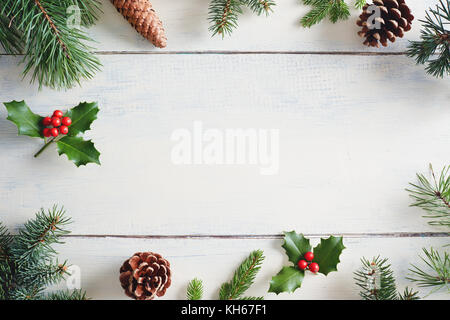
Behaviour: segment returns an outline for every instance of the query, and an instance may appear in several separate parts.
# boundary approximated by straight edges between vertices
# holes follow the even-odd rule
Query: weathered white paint
[[[271,277],[278,273],[282,266],[290,265],[281,247],[282,239],[267,240],[255,239],[244,241],[240,239],[232,240],[206,239],[198,240],[174,239],[120,239],[114,238],[90,239],[68,239],[67,243],[61,247],[61,257],[67,257],[71,263],[81,267],[81,285],[93,299],[128,299],[123,293],[118,278],[120,265],[136,251],[152,251],[160,253],[170,262],[173,275],[172,284],[163,299],[185,299],[186,287],[191,278],[198,277],[204,281],[205,299],[217,299],[220,286],[223,282],[230,280],[235,269],[252,250],[260,249],[264,250],[266,258],[253,286],[248,290],[247,295],[263,296],[267,299],[359,299],[358,288],[354,283],[353,274],[361,265],[359,259],[363,256],[369,259],[378,255],[389,258],[396,276],[398,288],[402,291],[407,286],[420,289],[404,278],[408,275],[409,263],[420,263],[417,254],[421,252],[421,248],[433,246],[440,249],[443,244],[448,243],[448,238],[349,238],[344,241],[346,248],[341,256],[341,262],[338,266],[338,272],[331,272],[327,276],[308,273],[301,288],[292,294],[283,293],[277,296],[273,293],[267,293]],[[429,298],[440,299],[448,298],[444,291],[440,294],[434,294]],[[427,294],[428,290],[421,290],[422,297]],[[319,239],[312,239],[312,245],[316,244]]]
[[[382,57],[311,55],[146,55],[141,56],[111,55],[101,57],[106,68],[92,81],[70,92],[38,91],[20,80],[14,57],[0,57],[0,74],[1,100],[25,99],[37,113],[47,114],[57,107],[74,105],[80,101],[99,100],[101,111],[90,134],[102,153],[102,166],[90,165],[78,169],[50,148],[36,160],[32,156],[41,142],[27,137],[17,137],[15,125],[5,120],[5,108],[0,108],[0,145],[2,149],[0,181],[0,209],[9,225],[21,223],[40,206],[48,207],[55,203],[63,203],[76,221],[73,231],[80,234],[274,234],[293,227],[306,233],[424,231],[443,230],[428,226],[421,217],[421,210],[407,207],[412,202],[404,190],[418,171],[426,171],[429,161],[439,168],[450,159],[449,113],[450,83],[426,76],[421,69],[402,56]],[[191,128],[194,120],[201,120],[206,128],[274,128],[280,130],[280,169],[277,175],[263,176],[257,166],[175,166],[170,159],[171,149],[175,144],[170,138],[173,131],[180,128]]]

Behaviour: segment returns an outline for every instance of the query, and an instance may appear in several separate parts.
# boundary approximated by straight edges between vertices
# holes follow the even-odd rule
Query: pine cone
[[[160,297],[164,295],[167,289],[171,284],[171,278],[170,263],[157,253],[149,252],[137,252],[132,257],[125,261],[120,269],[120,282],[122,287],[125,291],[125,294],[130,297],[137,300],[152,300],[156,296]]]
[[[147,0],[111,0],[113,4],[117,9],[139,33],[153,43],[157,47],[162,48],[166,47],[167,41],[162,23],[152,7],[152,4]]]
[[[378,6],[381,16],[377,17],[372,16],[378,12],[371,10],[369,3],[363,7],[363,12],[358,18],[357,25],[362,27],[362,30],[358,32],[359,35],[366,38],[364,44],[371,47],[380,47],[379,43],[386,47],[389,39],[393,43],[396,39],[396,37],[403,37],[404,33],[405,32],[410,30],[412,21],[414,18],[404,0],[373,0],[373,5]],[[376,23],[379,23],[380,28],[376,28]]]

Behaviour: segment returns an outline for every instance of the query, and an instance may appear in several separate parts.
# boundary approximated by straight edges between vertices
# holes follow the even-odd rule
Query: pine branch
[[[71,291],[65,290],[67,291],[63,291],[53,292],[48,294],[42,297],[43,300],[90,300],[87,296],[85,291],[79,290],[75,290]]]
[[[65,212],[63,208],[58,209],[55,205],[52,210],[48,210],[47,214],[43,208],[36,214],[36,218],[27,222],[19,232],[19,234],[15,239],[13,248],[11,250],[12,255],[19,266],[23,264],[37,263],[42,259],[47,261],[53,258],[56,252],[52,247],[53,244],[62,243],[60,238],[70,232],[62,228],[69,223],[70,219],[64,216]]]
[[[67,266],[65,261],[62,265],[57,262],[55,263],[38,263],[31,266],[26,266],[21,268],[20,272],[16,278],[16,281],[21,284],[25,284],[26,286],[41,287],[52,285],[56,284],[65,279],[65,277],[68,273],[67,272]]]
[[[428,250],[424,247],[423,250],[425,257],[419,256],[424,264],[426,269],[423,269],[416,265],[412,264],[409,270],[412,274],[407,279],[418,284],[421,287],[434,287],[429,294],[431,294],[443,288],[447,288],[447,292],[450,293],[450,261],[449,254],[445,251],[443,257],[437,251],[432,248]]]
[[[6,227],[0,222],[0,262],[5,262],[8,260],[9,254],[10,246],[12,242],[13,238],[10,234]]]
[[[4,14],[0,14],[0,44],[3,48],[8,54],[20,54],[23,50],[23,41],[22,34],[15,26],[14,19],[10,19],[6,16]]]
[[[218,34],[222,36],[222,38],[227,34],[231,34],[234,28],[238,28],[237,27],[238,14],[242,14],[241,4],[240,0],[212,0],[209,7],[209,16],[208,20],[210,21],[211,25],[208,29],[212,32],[212,36]]]
[[[4,5],[0,10],[0,14],[10,20],[14,20],[16,28],[23,34],[24,54],[24,60],[25,64],[24,75],[31,73],[31,82],[38,81],[40,89],[43,85],[55,88],[70,88],[77,84],[83,79],[91,79],[94,72],[99,70],[100,64],[99,60],[91,53],[92,48],[85,43],[92,41],[85,32],[75,26],[68,24],[67,9],[74,4],[81,5],[82,12],[81,17],[82,25],[91,25],[97,17],[98,5],[97,1],[91,0],[62,0],[58,1],[48,0],[4,0]]]
[[[219,300],[230,300],[239,299],[245,292],[252,285],[257,274],[265,257],[263,255],[263,251],[257,250],[251,253],[248,258],[245,259],[235,272],[232,280],[230,282],[222,284],[219,294]]]
[[[276,5],[274,1],[266,0],[241,0],[242,4],[246,5],[248,7],[255,13],[258,15],[265,14],[267,17],[272,11],[273,13],[272,7]]]
[[[446,75],[450,75],[450,32],[447,28],[450,24],[450,0],[440,0],[435,9],[430,8],[426,14],[425,20],[419,20],[423,23],[423,28],[421,31],[421,41],[410,41],[407,52],[407,56],[415,58],[417,64],[427,64],[426,68],[426,72],[436,77],[442,78]],[[432,57],[437,54],[437,58]]]
[[[399,300],[420,300],[420,297],[418,296],[418,292],[411,289],[407,287],[406,287],[403,293],[399,293]]]
[[[414,200],[414,203],[410,206],[420,207],[428,213],[423,217],[433,219],[439,219],[430,221],[429,224],[434,225],[439,225],[450,226],[450,166],[444,166],[444,167],[440,174],[439,179],[437,179],[432,167],[430,163],[430,168],[432,181],[428,180],[423,174],[416,174],[419,181],[418,184],[409,183],[413,187],[410,189],[406,189]]]
[[[365,1],[367,0],[356,0],[355,4],[355,8],[360,9],[362,9],[367,2]]]
[[[307,27],[309,28],[316,24],[320,22],[328,16],[331,22],[335,23],[340,20],[347,20],[350,15],[349,7],[344,0],[303,0],[304,5],[308,5],[313,7],[300,21],[303,27]],[[362,0],[357,0],[354,7],[358,8],[363,6]]]
[[[203,284],[201,280],[200,279],[194,278],[189,283],[187,289],[187,300],[201,300],[203,296]]]
[[[362,266],[359,270],[354,273],[356,284],[361,288],[360,295],[364,300],[395,300],[398,298],[394,275],[391,269],[391,265],[387,263],[388,259],[382,259],[378,256],[373,258],[371,262],[365,258],[361,258]]]

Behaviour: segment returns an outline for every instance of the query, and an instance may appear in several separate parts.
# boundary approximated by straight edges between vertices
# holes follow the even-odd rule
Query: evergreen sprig
[[[81,291],[73,291],[46,293],[47,287],[58,283],[67,276],[67,261],[60,263],[55,259],[56,251],[52,248],[52,244],[63,243],[60,238],[69,233],[64,227],[69,223],[70,219],[65,217],[65,209],[54,206],[51,210],[46,211],[42,209],[37,213],[35,218],[27,222],[17,235],[11,236],[4,226],[0,225],[0,247],[2,253],[0,257],[0,300],[27,300],[50,299],[85,299],[85,293]]]
[[[208,18],[210,25],[209,29],[212,33],[212,36],[219,34],[223,39],[225,35],[231,35],[232,31],[238,26],[238,16],[243,13],[242,7],[245,6],[249,7],[252,11],[258,15],[264,14],[268,15],[272,11],[272,7],[275,6],[275,2],[268,0],[211,0],[209,7]]]
[[[398,292],[395,281],[394,273],[386,258],[380,258],[379,256],[374,258],[370,261],[365,258],[361,258],[362,267],[354,273],[354,278],[357,284],[361,289],[359,295],[365,300],[415,300],[419,299],[417,292],[414,292],[407,287],[403,293]]]
[[[450,165],[443,168],[438,179],[436,176],[430,163],[430,168],[432,180],[427,179],[423,174],[417,174],[418,184],[410,183],[411,189],[406,189],[414,200],[414,203],[410,205],[412,206],[420,207],[428,213],[423,217],[433,219],[428,224],[436,225],[450,226]]]
[[[0,31],[0,45],[10,54],[24,53],[23,61],[25,64],[24,75],[31,74],[31,82],[39,82],[39,88],[46,86],[59,89],[72,87],[80,83],[82,79],[91,79],[94,73],[99,70],[100,62],[92,53],[93,48],[85,43],[93,41],[80,27],[87,27],[91,25],[97,20],[101,4],[96,0],[61,0],[57,1],[51,0],[3,0],[0,10],[0,27],[4,31]],[[71,6],[77,6],[80,10],[80,26],[76,26],[68,22],[71,14],[68,10]]]
[[[423,23],[423,28],[421,31],[420,41],[410,41],[407,56],[415,58],[417,64],[427,64],[426,68],[426,72],[436,77],[443,78],[444,75],[450,75],[450,32],[449,28],[450,22],[450,0],[440,0],[435,9],[430,8],[426,13],[425,19],[419,21]]]
[[[433,287],[429,294],[431,294],[443,288],[447,288],[447,293],[450,293],[450,258],[448,253],[444,252],[443,256],[437,251],[432,248],[429,250],[423,247],[424,256],[419,256],[425,265],[425,269],[413,264],[412,264],[410,269],[411,275],[407,279],[417,283],[421,287]]]
[[[350,16],[350,10],[348,4],[343,0],[303,0],[304,5],[312,6],[312,8],[300,21],[303,27],[307,27],[309,28],[325,19],[327,16],[331,22],[335,23],[340,20],[347,20]],[[355,5],[354,3],[355,8],[360,9],[366,4],[366,0],[356,0]]]
[[[256,250],[251,253],[242,263],[236,270],[232,279],[230,282],[223,283],[220,289],[219,296],[219,300],[234,300],[242,298],[242,296],[250,287],[253,283],[256,276],[261,267],[261,265],[265,257],[262,250]],[[248,300],[252,297],[247,297]]]
[[[195,278],[189,282],[187,289],[187,300],[201,300],[203,296],[203,284],[202,280]]]

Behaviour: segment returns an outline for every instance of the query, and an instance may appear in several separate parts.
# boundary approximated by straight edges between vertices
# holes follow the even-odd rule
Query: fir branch
[[[270,14],[270,12],[273,12],[272,7],[276,5],[274,1],[266,0],[241,0],[242,4],[243,4],[249,7],[252,11],[258,15],[265,14],[266,16]]]
[[[430,163],[430,168],[432,181],[428,180],[423,174],[416,174],[419,182],[418,184],[409,183],[413,187],[410,189],[406,189],[414,200],[414,203],[410,206],[420,207],[428,213],[423,217],[433,219],[439,219],[430,221],[429,224],[434,225],[439,225],[450,226],[450,166],[445,166],[441,172],[438,179],[437,178]]]
[[[201,300],[203,296],[203,285],[202,280],[195,278],[189,282],[187,289],[187,300]]]
[[[303,27],[307,27],[309,28],[323,20],[329,13],[331,9],[331,7],[328,1],[321,1],[316,4],[314,8],[310,11],[301,19],[301,23]]]
[[[447,29],[450,24],[450,0],[440,0],[435,9],[430,8],[426,13],[426,16],[424,20],[418,20],[423,23],[423,28],[421,31],[420,41],[410,41],[407,52],[407,56],[415,58],[417,64],[427,64],[426,68],[426,72],[436,77],[442,78],[446,75],[450,75],[450,30]],[[437,58],[432,57],[437,54]]]
[[[10,245],[11,245],[13,238],[10,234],[6,227],[0,222],[0,262],[4,262],[8,261]]]
[[[356,0],[355,4],[355,8],[360,9],[362,9],[367,2],[365,1],[367,0]]]
[[[406,287],[403,293],[399,293],[399,300],[419,300],[420,298],[417,291],[413,291],[413,290],[407,287]]]
[[[425,265],[425,269],[413,264],[409,270],[411,272],[411,276],[406,279],[417,283],[421,287],[434,287],[429,294],[431,294],[443,288],[447,288],[447,292],[450,293],[450,261],[449,254],[445,251],[443,258],[440,253],[432,248],[428,250],[424,247],[423,250],[425,257],[419,256]]]
[[[382,259],[378,256],[373,258],[371,262],[365,258],[361,258],[362,266],[359,270],[354,273],[356,284],[361,288],[360,295],[364,300],[395,300],[398,298],[394,275],[390,264],[387,263],[388,259]]]
[[[43,300],[90,300],[87,296],[85,291],[79,290],[75,290],[71,291],[65,290],[67,291],[59,291],[50,293],[42,297]]]
[[[218,34],[222,36],[222,38],[227,34],[231,34],[234,28],[238,28],[237,27],[238,14],[242,13],[241,3],[240,0],[212,0],[209,7],[209,16],[208,20],[212,23],[209,29],[212,33],[212,36]]]
[[[257,274],[265,257],[263,255],[263,251],[257,250],[251,253],[243,262],[238,268],[235,272],[233,278],[230,282],[222,284],[219,294],[219,300],[230,300],[239,299],[245,292],[252,285]]]
[[[42,259],[47,260],[52,259],[57,252],[51,246],[56,243],[64,243],[59,239],[70,232],[62,228],[69,223],[71,219],[64,217],[65,209],[55,206],[46,213],[44,209],[41,209],[36,215],[36,219],[28,221],[20,231],[14,242],[14,246],[11,250],[12,255],[19,266],[25,263],[36,263]]]
[[[20,272],[16,278],[16,281],[21,284],[25,284],[28,286],[38,287],[42,287],[56,284],[65,279],[65,277],[68,273],[67,272],[67,263],[59,264],[56,260],[56,263],[38,263],[31,266],[26,266],[21,268]]]
[[[340,20],[347,20],[350,16],[350,12],[349,7],[344,0],[303,0],[303,4],[314,7],[300,20],[303,27],[309,28],[316,24],[320,22],[328,16],[329,20],[333,23],[335,23]],[[365,0],[356,0],[355,7],[359,9],[365,5]]]
[[[14,19],[16,28],[23,34],[25,70],[24,75],[31,73],[31,82],[38,81],[40,89],[43,85],[55,88],[70,88],[77,84],[83,79],[91,79],[94,72],[99,70],[100,64],[99,60],[91,53],[92,48],[85,43],[92,41],[84,31],[67,23],[67,9],[73,5],[79,5],[83,8],[81,19],[84,25],[92,24],[96,17],[96,9],[98,5],[94,0],[62,0],[58,1],[46,0],[4,0],[4,5],[0,10],[0,14],[10,19]]]

